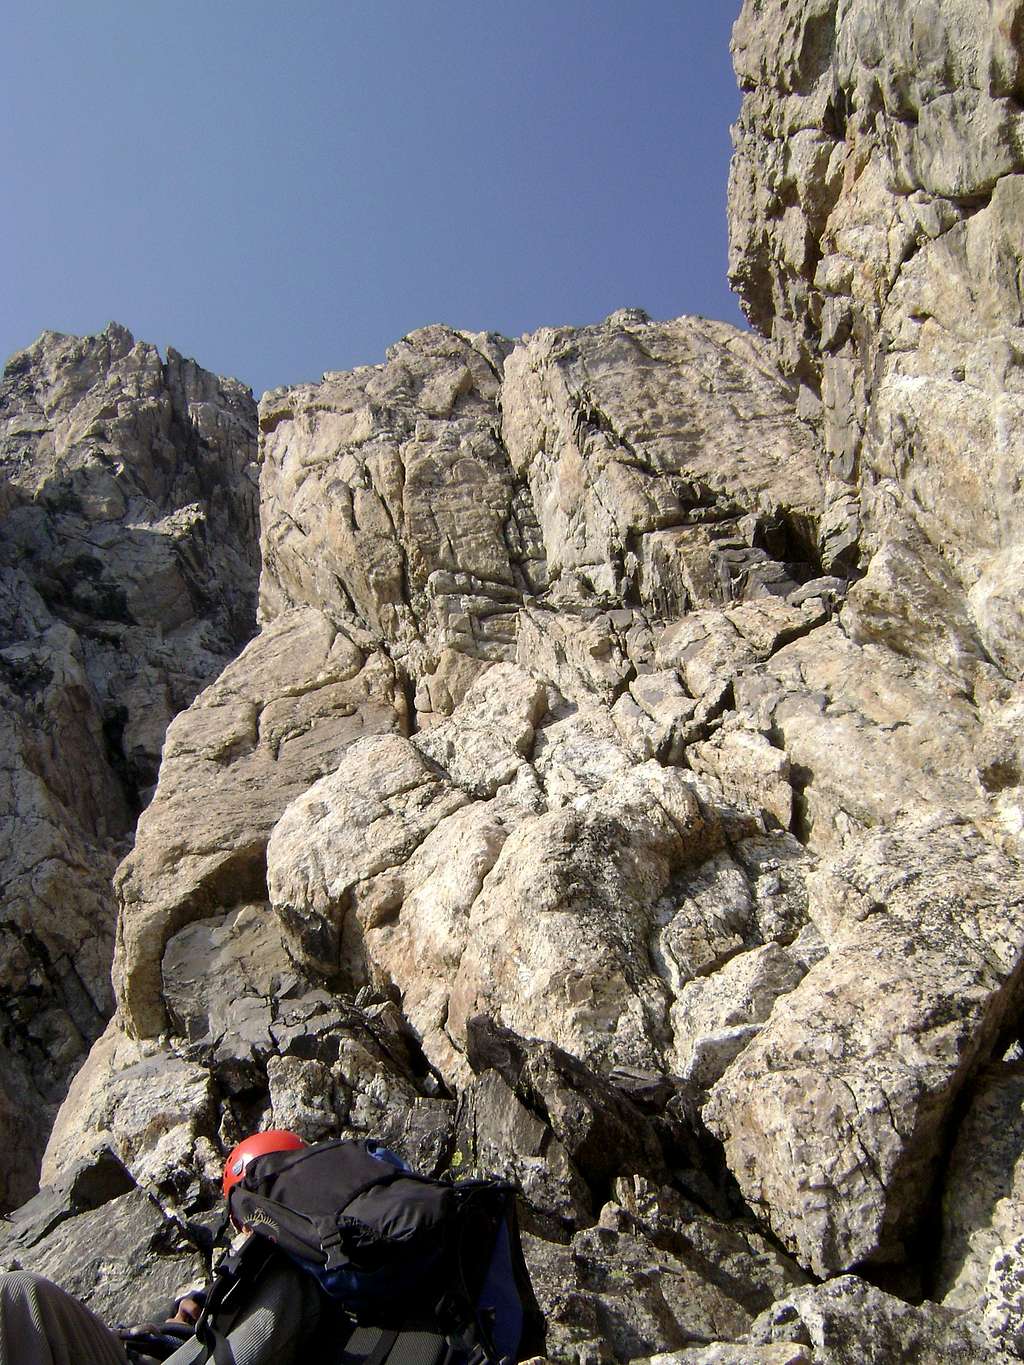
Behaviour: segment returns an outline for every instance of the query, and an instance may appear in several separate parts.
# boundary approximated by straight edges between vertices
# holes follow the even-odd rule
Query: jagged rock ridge
[[[9,1207],[31,1194],[52,1118],[77,1065],[113,1009],[108,975],[116,912],[109,880],[129,842],[138,808],[154,786],[167,721],[215,677],[255,629],[257,481],[255,404],[242,385],[214,377],[170,350],[166,359],[113,324],[100,336],[78,340],[51,332],[9,361],[0,388],[0,725],[3,729],[0,960],[0,1135],[5,1156],[0,1172],[0,1202]]]
[[[1017,1041],[1024,969],[1019,637],[1014,351],[1021,319],[1005,217],[1017,174],[1018,5],[933,7],[748,0],[734,34],[744,96],[731,193],[733,275],[767,341],[698,319],[659,323],[628,309],[589,329],[546,329],[519,342],[432,326],[410,335],[380,364],[265,396],[261,406],[260,633],[168,727],[157,788],[117,875],[116,1013],[74,1083],[46,1150],[43,1194],[14,1220],[4,1256],[59,1272],[102,1209],[124,1208],[133,1277],[186,1278],[206,1245],[222,1150],[256,1122],[383,1137],[425,1170],[503,1169],[523,1187],[527,1252],[557,1358],[720,1361],[1001,1360],[1024,1354],[1019,1175],[1023,1137]],[[131,1213],[140,1188],[154,1196],[165,1222]]]

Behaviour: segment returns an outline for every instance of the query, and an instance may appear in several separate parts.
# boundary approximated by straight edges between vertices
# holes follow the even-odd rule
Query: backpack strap
[[[368,1327],[356,1327],[339,1354],[329,1354],[323,1358],[332,1365],[449,1365],[453,1357],[452,1349],[446,1338],[437,1333],[414,1331],[400,1332]]]
[[[216,1268],[214,1281],[209,1289],[203,1309],[195,1326],[195,1337],[206,1350],[205,1360],[213,1360],[216,1365],[236,1365],[233,1352],[225,1334],[213,1326],[216,1315],[231,1311],[235,1298],[241,1293],[249,1290],[261,1276],[276,1253],[274,1246],[266,1240],[249,1235],[238,1249],[222,1259]]]

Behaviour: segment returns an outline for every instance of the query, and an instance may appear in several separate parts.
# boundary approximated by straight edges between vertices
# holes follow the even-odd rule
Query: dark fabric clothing
[[[304,1347],[316,1329],[319,1319],[320,1292],[312,1278],[280,1256],[258,1283],[249,1299],[240,1305],[231,1322],[225,1324],[225,1330],[237,1365],[302,1365],[306,1358]],[[168,1365],[188,1365],[205,1359],[205,1347],[193,1339],[168,1358]]]
[[[47,1279],[24,1270],[0,1274],[0,1365],[128,1365],[128,1357],[117,1338],[88,1308]]]
[[[20,1271],[0,1274],[0,1365],[129,1365],[132,1360],[117,1336],[84,1305],[48,1279],[28,1272]],[[301,1365],[303,1347],[318,1325],[320,1293],[312,1279],[282,1258],[275,1263],[224,1327],[237,1365]],[[166,1358],[176,1365],[191,1365],[206,1358],[205,1348],[193,1337]]]

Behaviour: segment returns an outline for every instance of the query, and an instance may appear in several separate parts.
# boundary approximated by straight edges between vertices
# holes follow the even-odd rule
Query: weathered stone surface
[[[675,1040],[673,1066],[682,1076],[704,1091],[709,1089],[769,1018],[776,999],[794,990],[808,969],[795,954],[773,942],[762,947],[739,953],[711,975],[690,981],[678,992],[669,1012]]]
[[[804,1343],[811,1351],[810,1360],[828,1365],[884,1365],[896,1361],[918,1361],[925,1365],[947,1365],[947,1361],[975,1365],[1005,1361],[1004,1355],[991,1349],[970,1319],[928,1303],[917,1307],[884,1292],[854,1275],[846,1275],[819,1285],[805,1287],[787,1295],[758,1317],[748,1337],[752,1344],[788,1342]]]
[[[758,579],[758,566],[769,559],[757,537],[776,538],[780,560],[807,560],[814,554],[815,522],[825,506],[813,439],[793,414],[790,395],[780,385],[771,355],[753,338],[721,324],[694,319],[658,324],[636,310],[623,310],[595,328],[541,330],[507,357],[502,395],[502,433],[517,475],[528,483],[542,531],[549,575],[616,601],[635,594],[644,606],[663,616],[772,589]],[[711,396],[729,394],[724,404]]]
[[[768,1023],[714,1087],[704,1113],[710,1128],[724,1140],[731,1168],[747,1198],[803,1263],[822,1276],[868,1261],[899,1260],[927,1202],[956,1096],[991,1047],[1015,1006],[1022,966],[1021,931],[1024,926],[1024,884],[1017,868],[985,844],[969,825],[934,821],[905,825],[864,840],[856,851],[811,875],[811,913],[831,950],[776,1007]]]
[[[561,1177],[585,1223],[594,1222],[600,1202],[615,1177],[626,1172],[660,1182],[667,1177],[666,1159],[656,1127],[624,1092],[585,1067],[576,1058],[550,1043],[524,1040],[484,1016],[477,1016],[467,1025],[467,1060],[492,1092],[503,1089],[511,1111],[524,1107],[533,1120],[535,1143],[546,1135],[565,1156],[565,1171]],[[510,1153],[497,1147],[505,1165]],[[476,1122],[476,1141],[479,1149],[480,1123]],[[482,1112],[479,1102],[473,1105],[475,1114]]]
[[[568,1247],[524,1235],[524,1248],[535,1291],[547,1325],[547,1349],[556,1359],[629,1360],[661,1348],[677,1348],[694,1339],[716,1339],[738,1335],[750,1326],[751,1316],[725,1286],[719,1286],[690,1266],[684,1253],[657,1248],[622,1210],[613,1204],[605,1207],[599,1224],[576,1234]]]
[[[831,475],[862,495],[859,519],[869,552],[911,520],[967,588],[986,650],[1013,677],[1020,677],[1019,616],[1013,606],[1022,532],[1017,489],[1022,471],[1019,254],[1018,236],[1024,165],[1019,134],[1020,14],[1016,0],[992,4],[971,0],[924,9],[916,2],[747,0],[733,32],[733,55],[745,97],[736,130],[730,189],[730,275],[754,324],[778,342],[786,369],[806,386],[806,411],[819,410]],[[914,592],[884,610],[902,633],[943,633],[944,626],[919,620]]]
[[[488,669],[468,689],[459,710],[459,721],[443,720],[415,739],[416,746],[429,759],[445,770],[456,785],[476,797],[490,797],[514,778],[525,757],[532,749],[536,726],[546,710],[546,689],[538,681],[511,664],[499,664]]]
[[[54,1185],[109,1146],[132,1175],[172,1211],[204,1206],[219,1190],[222,1167],[219,1152],[259,1126],[288,1126],[308,1140],[341,1135],[370,1135],[389,1142],[421,1170],[443,1169],[451,1145],[452,1105],[426,1067],[415,1040],[394,1004],[378,999],[359,1007],[312,982],[291,960],[280,921],[267,904],[254,904],[188,925],[170,939],[162,962],[169,1021],[176,1032],[161,1041],[128,1039],[115,1017],[76,1078],[48,1144],[42,1179]]]
[[[113,324],[101,335],[81,339],[48,333],[9,361],[0,385],[0,880],[4,908],[0,919],[1,1055],[0,1072],[0,1206],[8,1207],[31,1193],[45,1137],[71,1075],[112,1009],[109,974],[116,910],[109,877],[129,838],[136,811],[153,786],[166,724],[220,670],[254,631],[257,566],[255,404],[243,385],[215,377],[172,351],[163,362],[155,349]]]
[[[746,0],[734,36],[744,96],[731,191],[734,275],[769,343],[701,319],[659,323],[628,309],[590,328],[546,329],[518,343],[436,327],[411,334],[379,364],[264,398],[262,634],[169,729],[159,787],[122,872],[117,1017],[83,1070],[52,1134],[46,1173],[58,1183],[25,1215],[37,1247],[89,1213],[70,1191],[78,1172],[117,1169],[193,1230],[212,1219],[222,1151],[252,1127],[287,1124],[308,1137],[372,1133],[430,1172],[496,1169],[517,1180],[553,1358],[840,1362],[1016,1358],[1024,1324],[1014,1063],[985,1071],[1019,1032],[1024,914],[1020,473],[1020,103],[1024,41],[1018,0],[927,5],[864,0]],[[45,704],[50,729],[34,754],[30,707],[7,708],[12,800],[30,804],[44,833],[18,866],[35,871],[53,828],[72,829],[60,859],[93,862],[130,823],[97,778],[107,699],[75,622],[53,624],[46,596],[0,562],[0,619],[14,622],[0,682]],[[62,960],[91,973],[71,1028],[50,1019],[33,1044],[61,1051],[99,1025],[102,954],[72,914],[49,930]],[[48,757],[60,742],[75,751],[91,785],[61,783]],[[924,1301],[910,1305],[855,1277],[805,1283],[852,1267]],[[15,1130],[17,1107],[0,1090],[0,1137]],[[154,601],[173,606],[173,575],[154,584]],[[32,973],[16,962],[13,991],[35,990]],[[115,1179],[101,1207],[130,1196]]]
[[[8,361],[0,391],[0,466],[4,478],[2,567],[39,595],[50,617],[76,632],[82,663],[103,720],[115,730],[123,769],[136,789],[152,787],[166,725],[253,633],[255,622],[257,499],[255,407],[250,392],[236,381],[218,378],[170,349],[166,359],[113,323],[98,337],[74,338],[50,332]],[[29,654],[40,646],[27,633],[23,646]]]
[[[982,731],[978,711],[945,669],[913,662],[877,645],[855,645],[837,624],[829,624],[782,648],[765,664],[743,670],[733,681],[737,708],[749,728],[768,734],[789,760],[790,780],[796,790],[793,829],[815,850],[832,850],[857,831],[886,825],[904,816],[951,807],[968,816],[984,818],[986,807],[978,777],[976,748]]]
[[[993,1064],[979,1075],[954,1144],[943,1196],[943,1238],[940,1258],[938,1291],[949,1308],[978,1311],[992,1340],[1019,1355],[1024,1348],[1024,1263],[1020,1241],[1024,1218],[1024,1069],[1019,1062]]]
[[[301,957],[317,970],[333,976],[343,967],[342,946],[345,922],[355,896],[371,925],[391,917],[401,900],[401,888],[394,875],[434,827],[466,803],[465,795],[436,773],[413,744],[397,735],[363,741],[352,749],[333,773],[317,782],[287,808],[273,833],[267,855],[269,896],[292,933]]]
[[[117,886],[122,907],[114,975],[126,1028],[142,1037],[158,1034],[166,1018],[160,991],[160,964],[166,941],[188,922],[266,894],[266,847],[272,828],[288,803],[334,766],[347,747],[366,734],[401,730],[405,723],[405,700],[391,663],[359,628],[338,626],[314,609],[297,609],[276,619],[173,724],[167,736],[158,792],[140,820],[134,850],[118,871]]]
[[[762,1345],[723,1343],[714,1343],[708,1346],[691,1348],[680,1351],[661,1353],[640,1360],[646,1365],[683,1365],[810,1365],[815,1359],[803,1345],[791,1343],[777,1343]]]
[[[664,985],[655,973],[637,966],[652,925],[653,907],[674,869],[705,854],[710,836],[687,777],[650,762],[627,770],[589,795],[583,807],[547,811],[535,785],[513,786],[499,798],[461,810],[467,798],[428,767],[414,746],[397,738],[368,740],[347,754],[338,769],[290,807],[275,831],[268,851],[271,898],[297,935],[304,957],[321,970],[338,965],[338,946],[348,932],[368,969],[399,986],[407,1015],[421,1033],[427,1053],[452,1079],[460,1067],[467,1018],[487,1012],[518,1032],[548,1037],[587,1058],[601,1055],[648,1065],[659,1057],[658,1022],[665,1009]],[[464,702],[474,734],[473,701]]]
[[[180,1226],[165,1218],[141,1189],[119,1195],[93,1211],[81,1213],[61,1222],[48,1236],[32,1245],[22,1245],[15,1235],[0,1246],[0,1268],[29,1270],[54,1280],[109,1324],[147,1322],[187,1289],[206,1282],[208,1270],[203,1258],[184,1236]]]
[[[884,542],[871,559],[864,577],[851,587],[842,612],[842,625],[855,643],[884,645],[894,653],[944,667],[968,694],[994,672],[964,593],[937,551],[910,526],[901,538]]]
[[[537,592],[545,582],[543,555],[532,507],[519,493],[498,432],[497,404],[503,361],[512,344],[499,337],[428,326],[391,347],[386,364],[326,375],[321,385],[274,391],[264,397],[260,416],[264,437],[261,614],[267,622],[288,608],[307,605],[354,611],[420,676],[435,674],[445,650],[496,661],[514,655],[514,619],[524,591]]]

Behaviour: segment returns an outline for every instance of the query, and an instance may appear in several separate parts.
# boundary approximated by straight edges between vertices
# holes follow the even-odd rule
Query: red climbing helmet
[[[254,1158],[270,1152],[292,1150],[304,1148],[307,1144],[293,1132],[286,1130],[269,1130],[248,1136],[235,1146],[228,1156],[225,1164],[222,1187],[225,1199],[233,1187],[241,1180],[247,1165]]]

